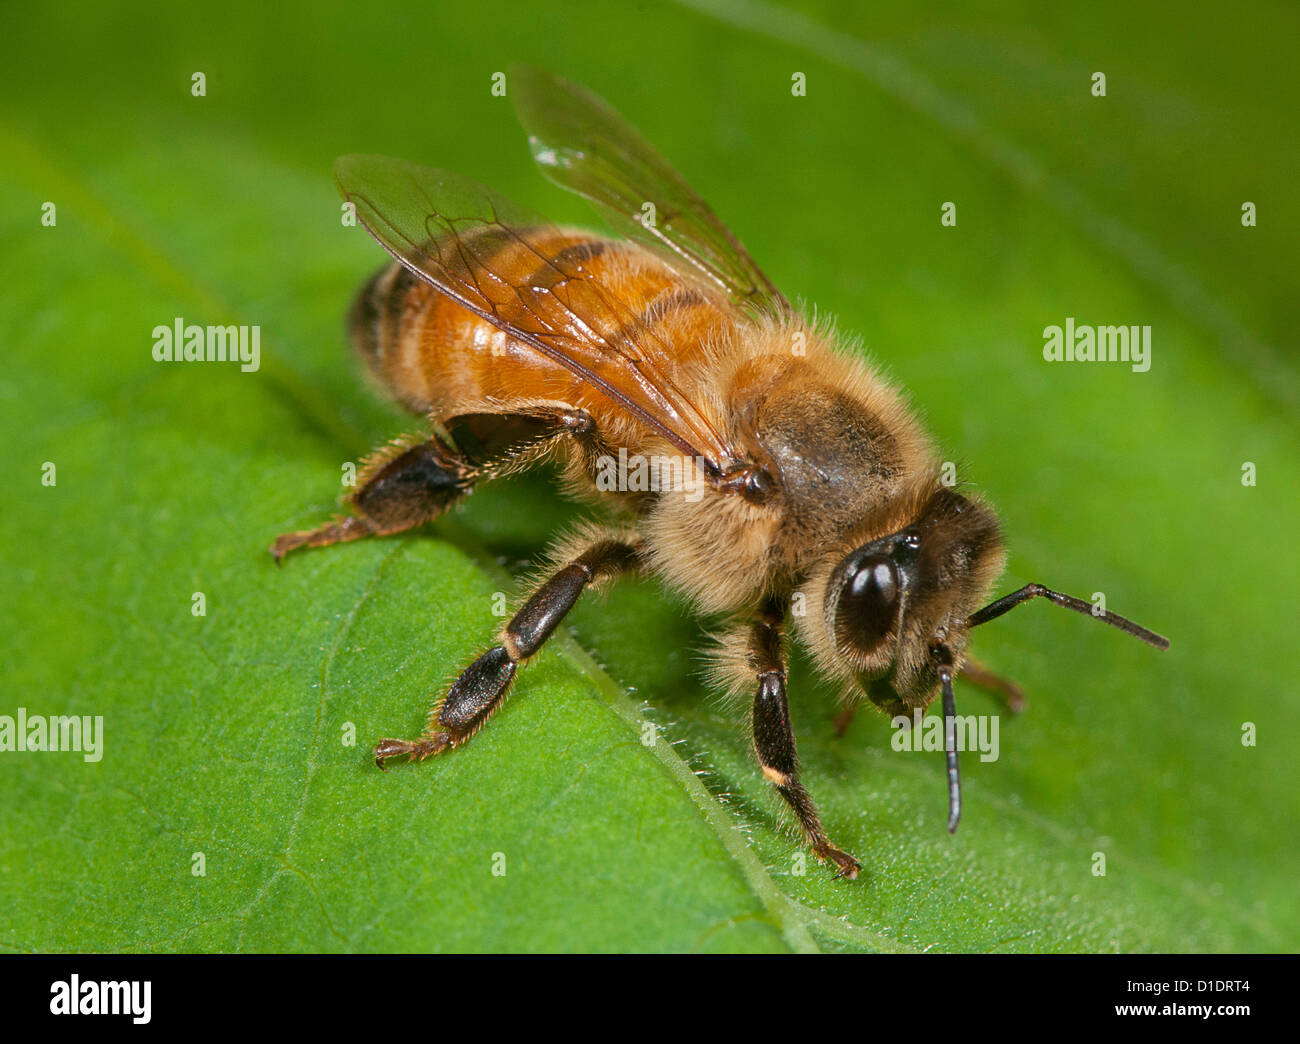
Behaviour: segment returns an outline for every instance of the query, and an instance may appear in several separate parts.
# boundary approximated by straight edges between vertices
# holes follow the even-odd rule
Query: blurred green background
[[[1296,8],[1245,2],[1224,12],[1108,3],[1060,12],[1029,3],[951,6],[693,0],[685,4],[262,4],[9,7],[0,48],[0,317],[7,502],[0,516],[2,713],[104,715],[105,756],[93,765],[70,753],[0,753],[0,947],[12,950],[979,950],[1295,950],[1300,701],[1289,662],[1297,562],[1296,169]],[[1002,512],[1012,553],[1000,592],[1037,579],[1107,603],[1174,639],[1166,655],[1042,604],[1023,609],[978,634],[977,652],[1027,688],[1030,710],[1002,721],[1000,761],[964,760],[967,807],[959,834],[946,835],[942,756],[893,752],[887,721],[865,713],[837,740],[831,693],[797,665],[793,709],[807,779],[831,832],[867,869],[854,885],[808,866],[753,765],[738,714],[705,691],[695,666],[701,626],[648,582],[630,582],[573,614],[574,629],[524,673],[506,710],[463,752],[381,776],[366,755],[375,738],[417,730],[433,690],[492,633],[492,597],[575,513],[540,474],[486,488],[425,532],[304,555],[276,570],[264,549],[278,532],[317,524],[333,509],[342,465],[413,424],[366,388],[342,337],[342,311],[382,254],[361,230],[342,227],[329,165],[341,152],[383,152],[460,171],[562,221],[589,221],[587,210],[536,174],[507,100],[491,96],[491,76],[519,61],[586,83],[630,117],[714,205],[785,292],[831,313],[910,394],[939,442]],[[262,369],[153,363],[151,330],[175,319],[261,325]],[[1044,363],[1042,328],[1065,320],[1152,326],[1152,370]],[[994,714],[994,700],[964,684],[960,709]],[[646,719],[665,729],[656,747],[640,743]],[[1242,202],[1257,204],[1258,227],[1241,226]],[[943,202],[957,203],[957,226],[940,227]]]

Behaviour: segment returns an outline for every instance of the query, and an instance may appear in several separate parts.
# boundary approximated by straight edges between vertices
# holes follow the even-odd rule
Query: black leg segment
[[[544,456],[559,440],[570,437],[587,457],[600,453],[602,445],[593,419],[583,411],[558,405],[519,413],[473,413],[451,418],[445,426],[455,445],[449,444],[437,435],[391,456],[389,450],[380,450],[378,462],[364,469],[359,490],[349,498],[356,514],[338,517],[319,528],[280,535],[270,549],[278,562],[286,553],[301,547],[319,547],[375,535],[393,535],[433,520],[470,492],[475,484]]]
[[[755,748],[763,773],[795,813],[808,843],[817,857],[834,863],[838,869],[836,876],[855,878],[861,868],[857,860],[833,844],[826,835],[810,795],[798,779],[799,761],[788,706],[785,665],[780,627],[783,615],[779,606],[772,602],[763,611],[753,625],[750,642],[750,661],[757,678],[758,687],[753,708],[753,736]]]
[[[316,529],[282,534],[269,549],[278,562],[289,551],[302,547],[319,547],[375,535],[389,535],[407,530],[436,518],[469,492],[478,477],[478,468],[436,437],[415,445],[364,472],[360,488],[350,499],[358,514],[340,517]]]
[[[552,575],[527,601],[504,628],[498,644],[481,655],[456,680],[442,699],[435,703],[423,734],[416,740],[384,739],[375,748],[376,763],[382,769],[390,758],[406,755],[418,761],[467,742],[499,708],[516,674],[519,663],[536,654],[590,584],[635,567],[638,557],[635,546],[614,537],[597,539],[569,564]]]

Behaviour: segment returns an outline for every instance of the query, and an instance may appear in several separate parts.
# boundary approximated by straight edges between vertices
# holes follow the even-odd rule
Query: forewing
[[[667,375],[672,352],[658,340],[652,329],[577,257],[556,256],[543,245],[564,237],[562,232],[491,191],[450,172],[380,156],[351,155],[335,161],[335,180],[367,230],[413,274],[473,313],[572,372],[659,433],[685,454],[703,458],[721,474],[735,457],[699,409],[684,396]],[[536,263],[519,266],[520,250],[536,255]],[[513,265],[500,259],[513,256]]]
[[[752,311],[787,313],[790,306],[733,235],[689,185],[635,128],[599,97],[563,79],[532,68],[517,68],[511,73],[509,91],[522,124],[528,134],[533,157],[549,180],[588,199],[614,227],[655,251],[682,274],[723,290],[738,304]],[[648,214],[646,204],[653,203],[653,221]]]

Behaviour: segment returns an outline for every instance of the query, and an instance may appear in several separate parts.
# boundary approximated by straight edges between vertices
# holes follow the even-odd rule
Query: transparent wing
[[[614,227],[657,253],[680,273],[726,291],[736,303],[752,311],[789,312],[789,304],[712,210],[640,133],[602,99],[580,87],[534,68],[515,68],[508,85],[520,121],[528,134],[533,157],[549,180],[588,199]],[[645,219],[647,201],[655,206],[653,223]]]
[[[349,155],[335,161],[335,178],[345,198],[355,205],[358,219],[381,245],[416,276],[478,316],[567,369],[660,434],[686,455],[701,457],[721,475],[737,458],[699,409],[670,380],[672,354],[641,316],[595,275],[579,241],[482,186],[449,172],[382,156]]]

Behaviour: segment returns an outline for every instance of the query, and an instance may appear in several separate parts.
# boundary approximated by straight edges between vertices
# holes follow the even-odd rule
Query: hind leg
[[[303,547],[321,547],[374,535],[392,535],[433,520],[470,492],[476,483],[542,456],[560,439],[572,436],[587,453],[599,444],[593,420],[585,412],[560,405],[548,405],[510,413],[471,413],[452,418],[444,424],[456,443],[456,449],[437,436],[404,449],[380,449],[362,471],[359,490],[348,499],[356,514],[341,516],[318,528],[280,535],[269,550],[278,562],[290,551]]]
[[[401,532],[432,520],[469,492],[478,476],[478,469],[467,459],[436,437],[395,454],[385,454],[363,470],[359,488],[348,500],[357,513],[339,517],[316,529],[282,534],[269,549],[277,561],[290,551],[303,547],[320,547],[373,535],[386,535]]]

